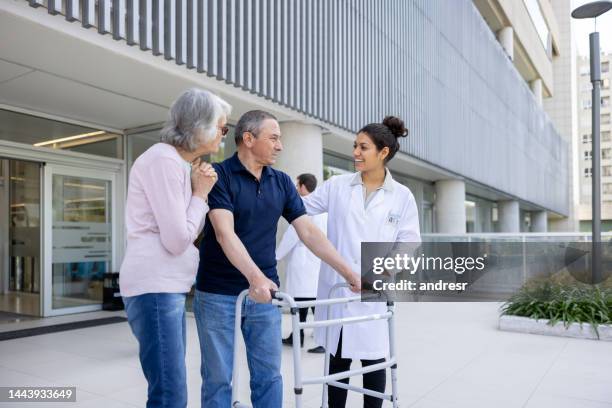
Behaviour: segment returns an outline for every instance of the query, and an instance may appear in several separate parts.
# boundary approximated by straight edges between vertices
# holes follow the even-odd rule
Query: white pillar
[[[530,87],[539,106],[542,106],[543,100],[542,80],[539,78],[530,82]]]
[[[548,228],[547,221],[547,211],[535,211],[531,213],[532,232],[547,232]]]
[[[510,200],[506,201],[498,201],[498,218],[499,232],[510,233],[519,233],[521,224],[520,217],[520,211],[519,202],[514,200]]]
[[[318,126],[305,124],[297,122],[282,122],[280,125],[283,149],[273,167],[288,174],[294,182],[299,174],[306,173],[310,173],[316,176],[319,186],[323,181],[323,153],[322,134],[321,130]],[[278,225],[276,238],[277,246],[288,226],[287,222],[281,217]],[[282,262],[277,265],[277,269],[283,289],[286,281],[286,262]]]
[[[323,182],[323,153],[322,134],[321,130],[318,126],[314,125],[303,124],[298,122],[280,122],[281,136],[281,141],[283,145],[283,149],[274,167],[285,172],[294,180],[299,174],[306,173],[314,174],[317,178],[319,184]]]
[[[440,180],[435,183],[436,193],[435,206],[436,228],[436,232],[442,233],[459,234],[466,234],[465,193],[465,182],[462,180]]]
[[[513,47],[514,41],[513,34],[514,36],[514,31],[512,27],[504,27],[497,32],[497,38],[503,48],[511,61],[515,60],[514,59]]]

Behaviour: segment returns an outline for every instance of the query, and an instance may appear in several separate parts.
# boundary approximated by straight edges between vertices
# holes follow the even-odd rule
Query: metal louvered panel
[[[83,27],[88,28],[94,25],[95,21],[95,0],[82,0],[82,8],[81,13],[82,11],[81,22]]]
[[[245,79],[244,74],[244,67],[243,67],[245,59],[244,57],[245,53],[244,28],[244,4],[242,0],[235,0],[236,4],[236,27],[235,25],[236,39],[235,64],[236,87],[244,87],[244,83]]]
[[[111,0],[98,0],[98,19],[97,24],[98,32],[102,34],[109,33],[111,30]]]
[[[204,72],[205,68],[206,52],[206,23],[205,13],[207,10],[207,5],[204,0],[197,0],[197,16],[196,20],[197,42],[197,59],[196,68],[199,73]]]
[[[236,69],[237,40],[236,31],[236,0],[229,0],[227,7],[227,20],[226,35],[227,47],[225,57],[227,61],[225,68],[225,80],[229,83],[236,83]]]
[[[176,4],[175,0],[164,0],[164,13],[163,18],[164,24],[163,37],[164,49],[163,53],[165,59],[170,60],[175,58],[176,54]]]
[[[112,33],[113,39],[118,40],[126,37],[125,29],[126,13],[125,4],[125,0],[112,0]]]
[[[268,97],[267,89],[268,61],[267,25],[268,5],[268,0],[261,0],[260,9],[260,24],[258,32],[259,36],[260,52],[258,53],[261,57],[259,63],[259,72],[260,90],[259,94],[264,97]]]
[[[152,0],[139,0],[139,20],[138,27],[140,44],[139,42],[140,49],[144,50],[148,50],[153,48],[153,43],[152,12],[153,5],[152,4]]]
[[[161,55],[164,51],[164,0],[152,0],[151,7],[152,25],[151,29],[152,33],[152,46],[151,48],[154,55]]]
[[[61,13],[62,9],[62,7],[61,0],[47,0],[47,5],[48,13],[53,15]]]
[[[71,22],[79,19],[79,1],[77,0],[66,0],[65,2],[65,6],[66,20]]]
[[[197,0],[187,0],[186,11],[186,64],[188,68],[195,68],[197,64],[198,32],[197,31]]]
[[[187,57],[187,6],[186,2],[189,0],[176,0],[175,7],[175,54],[176,52],[175,60],[178,65],[184,65]]]
[[[347,131],[355,132],[368,122],[379,121],[387,114],[397,114],[405,120],[410,130],[410,137],[401,140],[401,151],[464,177],[562,213],[566,211],[567,147],[533,97],[517,70],[505,56],[491,31],[470,0],[215,0],[25,0],[33,7],[46,6],[51,14],[64,11],[66,20],[80,19],[84,27],[96,26],[99,32],[147,50],[221,80]],[[528,176],[546,173],[549,179]],[[517,180],[530,180],[521,185]]]
[[[274,10],[274,25],[273,23],[274,30],[273,34],[274,42],[272,45],[274,52],[273,62],[274,66],[274,73],[271,80],[272,82],[272,98],[274,102],[282,102],[282,87],[283,73],[282,69],[283,63],[283,54],[282,31],[283,24],[282,23],[282,0],[274,0],[273,6]]]
[[[126,0],[126,40],[129,45],[134,45],[140,42],[139,30],[140,10],[140,5],[139,0]]]
[[[217,12],[217,0],[208,0],[208,17],[206,21],[207,25],[207,30],[208,36],[207,41],[208,45],[207,50],[207,59],[206,70],[207,74],[211,76],[216,75],[217,67],[217,58],[218,42],[217,27],[218,23]]]
[[[227,78],[226,68],[227,66],[227,28],[226,30],[227,22],[227,5],[226,0],[219,0],[217,7],[217,39],[216,43],[217,45],[216,64],[216,77],[221,80]]]

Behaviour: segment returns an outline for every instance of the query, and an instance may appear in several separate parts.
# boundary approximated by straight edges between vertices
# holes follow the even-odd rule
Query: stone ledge
[[[548,324],[549,320],[545,319],[537,320],[525,317],[506,315],[502,315],[499,320],[499,329],[505,331],[555,336],[576,338],[598,340],[597,336],[590,324],[586,323],[573,323],[566,329],[563,322],[559,322],[553,326]],[[597,329],[599,333],[599,340],[606,341],[612,341],[612,325],[599,325]]]

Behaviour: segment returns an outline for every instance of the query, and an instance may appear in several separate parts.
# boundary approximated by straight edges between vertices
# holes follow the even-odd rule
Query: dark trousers
[[[372,372],[363,374],[363,387],[367,389],[379,392],[384,393],[386,385],[386,374],[384,369]],[[329,374],[333,374],[349,370],[353,359],[341,358],[342,338],[342,332],[341,330],[337,353],[330,356]],[[347,390],[331,386],[329,386],[328,393],[328,403],[330,408],[343,408],[346,406]],[[383,400],[370,396],[364,395],[364,408],[381,408]],[[360,360],[363,367],[385,362],[385,358],[373,360]],[[338,381],[348,384],[350,378],[345,378]]]

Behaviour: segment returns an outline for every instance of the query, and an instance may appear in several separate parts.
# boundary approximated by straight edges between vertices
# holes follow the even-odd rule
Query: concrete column
[[[519,202],[514,200],[510,200],[506,201],[498,201],[498,218],[499,232],[508,233],[519,233],[521,224],[520,215],[520,211]]]
[[[531,213],[532,232],[547,232],[548,228],[547,217],[547,211],[535,211]]]
[[[299,123],[300,122],[284,122],[280,124],[281,130],[283,149],[274,167],[285,172],[294,180],[300,173],[310,173],[315,175],[320,184],[323,180],[323,155],[322,134],[321,130],[318,126]]]
[[[539,106],[542,106],[543,102],[542,80],[539,78],[530,82],[530,87]]]
[[[514,36],[514,31],[512,27],[504,27],[497,32],[497,38],[503,48],[511,61],[515,60],[514,59],[513,47],[514,41],[513,34]]]
[[[442,233],[459,234],[466,234],[465,193],[465,182],[462,180],[440,180],[435,183],[436,193],[435,206],[436,228],[436,232]]]
[[[288,174],[294,182],[299,174],[306,173],[314,174],[317,178],[319,186],[323,181],[323,155],[322,134],[321,130],[318,126],[305,124],[297,122],[282,122],[280,125],[283,149],[274,167]],[[287,222],[281,217],[277,229],[276,241],[277,246],[288,226]],[[286,280],[286,262],[282,261],[277,265],[277,269],[283,290]]]

